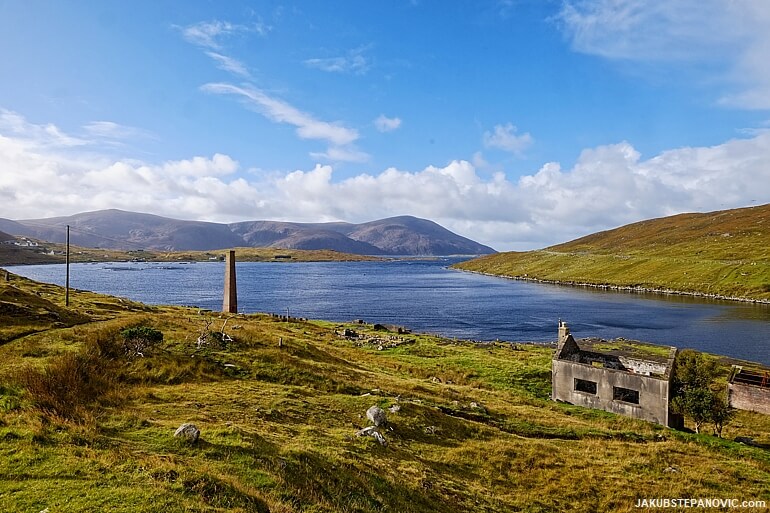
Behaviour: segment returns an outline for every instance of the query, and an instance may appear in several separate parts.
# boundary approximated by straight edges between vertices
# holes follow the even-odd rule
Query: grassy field
[[[223,259],[227,250],[197,251],[172,251],[168,252],[139,250],[127,251],[78,247],[72,246],[70,258],[72,262],[111,262],[137,260],[161,262],[186,261],[208,261],[214,259]],[[373,261],[381,259],[377,257],[350,254],[329,250],[303,250],[243,247],[245,248],[234,248],[238,261],[302,262],[335,261]],[[0,265],[16,265],[64,263],[66,259],[66,245],[41,241],[39,247],[24,247],[0,244]]]
[[[686,214],[636,223],[537,251],[500,253],[483,257],[456,265],[460,269],[504,276],[566,283],[676,291],[757,300],[770,300],[770,204],[756,207],[703,214]]]
[[[637,420],[549,401],[551,349],[543,346],[494,344],[481,346],[428,336],[376,331],[371,324],[340,325],[259,315],[237,315],[226,322],[232,342],[198,347],[196,341],[205,327],[219,331],[226,320],[192,308],[149,306],[86,292],[75,292],[70,310],[63,309],[62,289],[13,276],[0,286],[0,511],[159,512],[275,512],[636,511],[636,499],[655,497],[715,497],[770,501],[770,417],[743,412],[725,428],[725,439],[677,431]],[[142,356],[129,357],[118,351],[121,329],[141,324],[162,331],[165,341]],[[355,433],[368,424],[364,412],[375,404],[387,410],[386,446]],[[172,437],[182,422],[194,422],[201,430],[201,439],[193,446]],[[751,436],[761,447],[750,447],[729,440],[737,436]],[[67,399],[56,407],[49,396]]]

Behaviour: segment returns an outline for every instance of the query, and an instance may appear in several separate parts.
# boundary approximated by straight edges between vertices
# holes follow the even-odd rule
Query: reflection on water
[[[453,260],[441,259],[428,261],[309,263],[237,263],[239,306],[243,312],[288,312],[296,316],[343,321],[361,318],[371,322],[391,323],[446,336],[478,340],[551,341],[555,339],[556,323],[559,318],[567,320],[576,336],[621,337],[697,349],[770,364],[770,306],[673,296],[607,291],[523,282],[454,271],[445,268]],[[140,263],[98,264],[75,264],[71,266],[71,282],[73,287],[117,295],[149,303],[191,305],[217,310],[221,308],[224,270],[223,263],[213,262],[193,265]],[[41,281],[64,284],[63,265],[15,267],[14,272]]]

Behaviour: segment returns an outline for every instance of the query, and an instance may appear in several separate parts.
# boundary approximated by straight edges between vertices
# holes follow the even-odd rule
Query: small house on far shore
[[[610,341],[595,338],[576,341],[571,334],[566,323],[559,320],[557,348],[552,361],[552,399],[590,408],[599,409],[676,428],[683,427],[683,417],[670,411],[670,401],[673,390],[671,384],[677,348],[627,341],[622,339]]]

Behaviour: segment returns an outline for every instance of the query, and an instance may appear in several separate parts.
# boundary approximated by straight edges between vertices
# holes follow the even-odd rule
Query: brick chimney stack
[[[236,280],[235,251],[231,249],[226,256],[225,271],[223,310],[224,313],[238,313],[237,302],[237,289]]]

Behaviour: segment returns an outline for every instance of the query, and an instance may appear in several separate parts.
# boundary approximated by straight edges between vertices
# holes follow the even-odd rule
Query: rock
[[[387,410],[392,413],[396,413],[401,410],[401,406],[397,404],[394,404]]]
[[[187,441],[191,443],[196,443],[200,436],[200,430],[194,424],[190,423],[184,423],[178,428],[174,434],[174,437],[182,438]]]
[[[377,431],[373,431],[371,434],[375,439],[378,442],[383,446],[387,446],[387,441],[382,434]]]
[[[678,472],[679,470],[678,468],[673,466],[670,466],[665,469],[664,468],[664,472]]]
[[[369,427],[359,430],[356,434],[357,437],[364,436],[372,436],[380,445],[387,446],[387,441],[381,433],[377,429],[377,427],[373,426],[369,426]]]
[[[387,421],[386,415],[385,411],[378,406],[374,405],[367,410],[366,415],[367,419],[373,423],[377,427],[384,425]]]
[[[757,446],[757,444],[752,438],[743,436],[737,436],[739,437],[735,437],[734,441],[745,445],[752,446]]]

